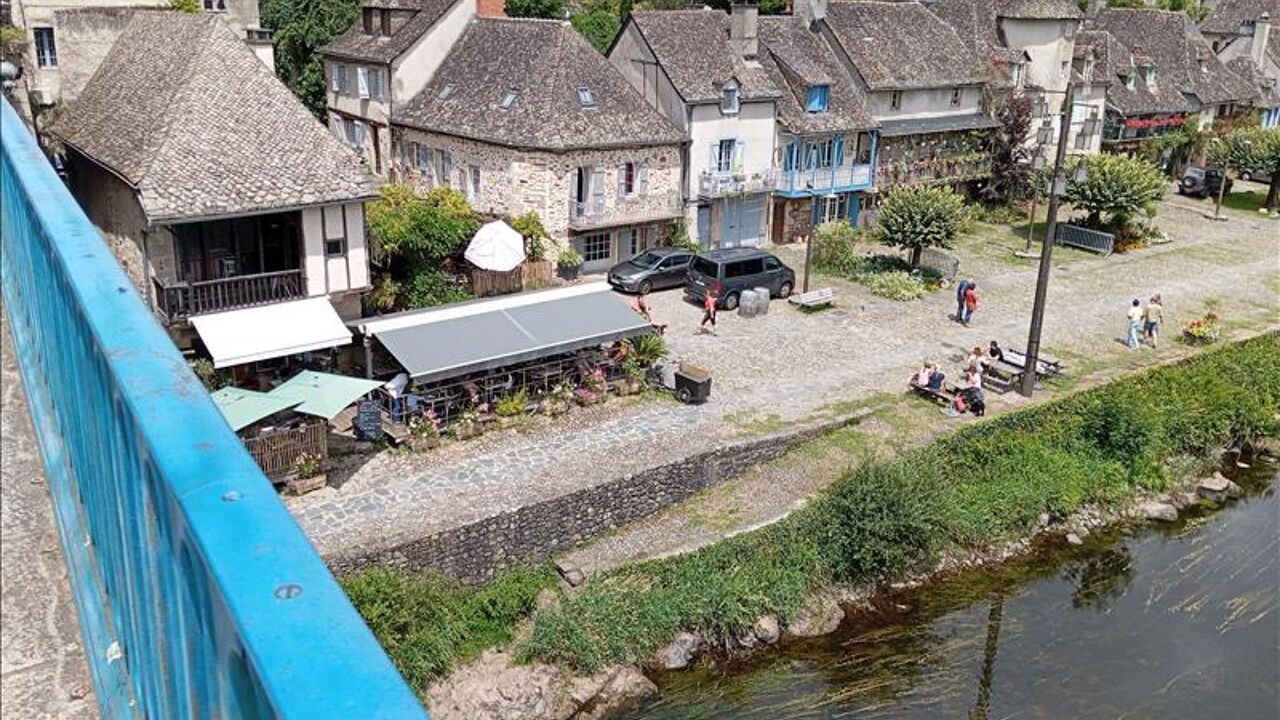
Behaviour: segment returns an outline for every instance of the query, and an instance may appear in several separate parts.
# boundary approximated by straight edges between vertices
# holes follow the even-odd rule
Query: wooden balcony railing
[[[157,308],[169,322],[182,320],[194,315],[268,304],[305,297],[302,270],[291,270],[241,276],[201,282],[181,282],[165,286],[159,279],[153,278]]]

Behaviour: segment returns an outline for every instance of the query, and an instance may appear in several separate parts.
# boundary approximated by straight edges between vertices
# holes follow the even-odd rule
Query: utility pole
[[[1068,81],[1060,118],[1059,136],[1052,177],[1050,181],[1046,227],[1039,266],[1028,341],[1026,351],[1026,360],[1019,393],[1027,397],[1032,397],[1036,381],[1039,351],[1051,264],[1051,252],[1055,241],[1057,218],[1062,193],[1065,189],[1066,178],[1064,168],[1074,100],[1074,81]]]
[[[806,246],[802,293],[809,293],[810,279],[810,272],[812,252],[812,241],[813,233],[811,232],[805,237]]]

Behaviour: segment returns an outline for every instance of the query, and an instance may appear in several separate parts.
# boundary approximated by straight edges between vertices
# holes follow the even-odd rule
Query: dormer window
[[[500,107],[503,109],[510,109],[518,97],[519,91],[513,88],[508,90],[500,101]]]
[[[961,99],[961,90],[958,86],[952,89],[950,99],[950,107],[959,107]]]
[[[723,114],[735,114],[739,112],[740,108],[740,102],[739,87],[736,82],[731,80],[723,86],[721,97],[721,110]]]
[[[1134,90],[1136,86],[1134,74],[1131,73],[1125,76],[1124,81],[1126,88],[1130,90]]]
[[[589,87],[582,86],[577,88],[578,101],[583,108],[591,108],[596,107],[597,104]]]
[[[203,0],[203,6],[206,11],[213,12],[225,12],[227,9],[226,0]]]
[[[1093,57],[1087,57],[1084,61],[1082,74],[1085,79],[1088,80],[1092,77],[1094,62]]]
[[[893,90],[890,95],[890,110],[901,110],[902,92],[898,90]]]
[[[826,112],[828,108],[830,90],[829,85],[823,84],[808,87],[806,106],[806,110],[811,113],[819,113]]]
[[[1150,87],[1155,87],[1156,83],[1156,69],[1153,67],[1148,67],[1144,69],[1144,83]]]
[[[362,9],[362,24],[364,33],[368,35],[378,35],[389,36],[392,34],[391,29],[391,15],[390,10],[378,8],[366,7]]]
[[[446,100],[454,93],[455,89],[454,84],[450,83],[444,86],[438,93],[438,99],[442,100]]]

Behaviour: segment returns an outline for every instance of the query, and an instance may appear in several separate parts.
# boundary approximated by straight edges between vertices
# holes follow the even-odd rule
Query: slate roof
[[[1227,63],[1228,67],[1242,77],[1250,79],[1258,89],[1259,95],[1255,102],[1256,107],[1267,108],[1280,106],[1280,84],[1275,79],[1266,77],[1253,61],[1251,57],[1245,56],[1239,56]]]
[[[153,222],[167,222],[348,201],[372,196],[377,188],[353,152],[328,132],[234,32],[215,15],[137,10],[78,99],[59,112],[49,127],[51,133],[135,186],[144,214]]]
[[[980,56],[987,57],[999,62],[1012,63],[1022,59],[1023,49],[1008,47],[999,32],[999,18],[1007,18],[1031,20],[1079,20],[1084,16],[1072,0],[935,0],[928,8],[934,14],[954,28],[961,40]]]
[[[684,101],[691,104],[719,102],[723,85],[732,79],[740,85],[740,96],[744,100],[777,98],[781,93],[771,80],[769,74],[758,64],[749,67],[730,43],[730,16],[721,10],[704,8],[685,10],[633,12],[631,18]]]
[[[886,89],[944,87],[984,83],[987,79],[982,59],[962,41],[953,28],[917,2],[891,2],[868,1],[830,3],[825,20],[868,87],[875,90]]]
[[[1203,32],[1217,34],[1241,34],[1244,23],[1251,23],[1256,20],[1264,13],[1269,13],[1273,23],[1280,23],[1280,0],[1218,0],[1211,12],[1201,23],[1200,28]]]
[[[1087,21],[1086,27],[1091,30],[1102,30],[1110,33],[1141,63],[1145,55],[1157,70],[1156,83],[1158,87],[1168,85],[1186,94],[1193,95],[1204,105],[1253,100],[1257,93],[1252,83],[1229,70],[1217,57],[1189,17],[1180,12],[1104,8]]]
[[[1135,59],[1127,47],[1109,32],[1101,30],[1083,30],[1077,33],[1075,40],[1075,57],[1081,57],[1089,50],[1093,51],[1095,59],[1090,81],[1096,84],[1107,84],[1106,102],[1123,115],[1129,116],[1167,113],[1171,114],[1192,112],[1196,110],[1195,105],[1181,92],[1176,83],[1161,77],[1157,68],[1157,82],[1154,88],[1147,86],[1138,71]],[[1134,79],[1134,89],[1127,88],[1126,80],[1131,75]]]
[[[344,32],[319,49],[320,54],[324,55],[379,64],[387,64],[403,53],[455,5],[460,0],[366,0],[362,6],[400,10],[416,10],[415,14],[390,36],[366,34],[363,29],[363,21],[360,17]]]
[[[862,90],[847,80],[837,60],[824,40],[808,28],[800,18],[793,16],[769,16],[758,19],[758,35],[761,61],[776,85],[784,90],[777,104],[777,117],[782,126],[797,135],[871,129],[877,126]],[[829,85],[828,109],[821,113],[810,113],[805,109],[809,86],[822,84]]]
[[[629,83],[568,22],[530,19],[478,18],[472,21],[426,87],[393,115],[392,123],[512,147],[532,148],[558,152],[577,149],[679,144],[684,135],[649,105]],[[596,105],[583,108],[577,92],[580,87],[588,87]],[[500,103],[511,89],[519,93],[508,109],[500,108]],[[454,87],[445,100],[439,97],[448,84]]]

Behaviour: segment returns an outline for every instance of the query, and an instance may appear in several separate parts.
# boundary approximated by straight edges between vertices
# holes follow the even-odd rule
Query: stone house
[[[1254,82],[1235,73],[1220,60],[1190,18],[1180,12],[1094,7],[1088,15],[1084,27],[1095,47],[1110,47],[1111,69],[1120,79],[1109,86],[1102,141],[1104,150],[1126,152],[1139,149],[1146,141],[1176,132],[1193,117],[1202,129],[1211,126],[1218,118],[1234,116],[1254,104],[1259,94]],[[1189,158],[1168,156],[1162,159],[1175,173]]]
[[[796,14],[821,32],[855,86],[867,97],[868,108],[880,127],[874,181],[881,192],[900,184],[925,183],[970,188],[990,177],[989,131],[998,124],[984,109],[984,97],[992,75],[989,65],[962,41],[954,29],[918,2],[860,2],[827,4],[826,0],[803,0],[796,5]]]
[[[1261,114],[1261,125],[1266,128],[1280,127],[1280,41],[1272,37],[1273,21],[1280,19],[1280,0],[1221,0],[1200,25],[1201,32],[1211,44],[1219,59],[1238,75],[1251,80],[1259,91],[1255,106]]]
[[[1105,111],[1105,89],[1088,79],[1093,69],[1088,52],[1076,53],[1076,36],[1084,16],[1074,0],[938,0],[928,5],[933,13],[955,28],[960,38],[981,58],[987,58],[994,73],[992,88],[994,92],[1024,92],[1032,95],[1046,112],[1055,142],[1069,80],[1075,83],[1069,145],[1076,152],[1095,153],[1100,151],[1101,133],[1084,135],[1086,119],[1095,119],[1094,126],[1099,125]],[[1032,128],[1028,142],[1033,142],[1040,127],[1039,123]]]
[[[683,163],[684,219],[692,235],[703,248],[754,246],[769,241],[770,196],[778,181],[776,122],[777,104],[783,93],[760,61],[759,20],[754,6],[734,5],[732,15],[706,7],[687,10],[635,12],[628,18],[607,54],[611,63],[652,107],[690,139]]]
[[[13,0],[10,10],[13,26],[25,29],[27,37],[22,80],[25,92],[14,93],[15,106],[28,119],[59,102],[72,100],[93,74],[127,21],[127,10],[140,4],[134,0]],[[261,27],[257,0],[201,0],[204,12],[225,22],[253,51],[267,67],[274,67],[271,33]]]
[[[681,215],[683,134],[643,100],[639,93],[566,22],[522,19],[475,18],[469,23],[429,81],[413,99],[396,107],[391,119],[393,140],[392,175],[423,189],[443,185],[461,190],[478,210],[495,215],[517,215],[535,210],[554,241],[553,255],[569,245],[584,256],[586,272],[600,271],[661,241]]]
[[[879,125],[871,115],[865,94],[844,72],[831,49],[818,31],[799,16],[781,15],[759,19],[762,61],[776,86],[783,90],[777,102],[777,154],[775,163],[779,171],[774,195],[771,236],[776,240],[790,242],[809,234],[814,227],[831,221],[846,221],[856,225],[865,216],[860,210],[871,201]]]
[[[318,50],[324,59],[329,125],[333,134],[355,148],[375,173],[386,176],[391,169],[392,144],[390,122],[394,110],[409,103],[433,77],[451,48],[477,13],[477,0],[367,0],[362,3],[360,16],[350,28]],[[492,12],[493,3],[481,3]]]
[[[376,195],[376,186],[355,155],[324,128],[227,25],[213,16],[135,9],[98,70],[79,95],[53,116],[48,131],[65,150],[71,190],[181,348],[191,348],[196,338],[191,326],[206,314],[253,307],[245,320],[274,306],[308,298],[329,298],[320,310],[332,321],[360,317],[360,294],[370,286],[362,202]],[[271,327],[260,333],[270,342]]]

